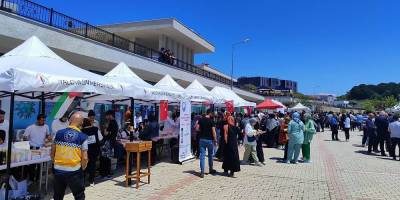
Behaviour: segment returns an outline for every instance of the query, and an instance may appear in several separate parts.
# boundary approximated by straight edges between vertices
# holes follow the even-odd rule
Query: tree
[[[345,96],[350,100],[363,100],[381,98],[392,96],[396,99],[399,98],[400,90],[400,83],[396,83],[390,82],[392,83],[381,83],[377,85],[369,85],[363,84],[353,87]]]

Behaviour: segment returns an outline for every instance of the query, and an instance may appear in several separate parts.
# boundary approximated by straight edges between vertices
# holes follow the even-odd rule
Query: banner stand
[[[188,99],[182,99],[180,103],[180,113],[179,144],[179,163],[183,164],[184,163],[189,160],[194,159],[194,156],[192,155],[191,148],[191,101]]]

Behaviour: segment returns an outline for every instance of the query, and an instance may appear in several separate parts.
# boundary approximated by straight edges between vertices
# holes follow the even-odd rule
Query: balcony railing
[[[0,10],[15,14],[62,30],[111,46],[115,47],[119,49],[158,61],[161,54],[159,51],[141,45],[102,29],[56,11],[52,9],[27,0],[1,0]],[[194,65],[190,64],[178,59],[173,58],[171,62],[163,63],[174,67],[181,70],[193,73],[224,84],[230,85],[231,80],[219,75],[202,69]]]

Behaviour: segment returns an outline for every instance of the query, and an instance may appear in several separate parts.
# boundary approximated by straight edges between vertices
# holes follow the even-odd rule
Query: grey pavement
[[[266,160],[266,166],[260,167],[249,165],[242,165],[242,171],[235,174],[236,178],[224,177],[221,173],[214,175],[206,175],[204,179],[198,178],[199,161],[178,165],[165,162],[161,162],[152,168],[151,184],[143,184],[138,190],[133,187],[124,188],[124,176],[122,175],[87,188],[86,193],[87,199],[146,199],[151,200],[194,199],[360,199],[400,199],[400,161],[394,161],[387,157],[382,157],[378,155],[365,155],[366,147],[360,147],[361,139],[361,132],[351,132],[350,142],[338,141],[330,141],[330,131],[325,132],[317,134],[312,143],[312,163],[288,164],[280,163],[279,159],[283,156],[283,151],[278,149],[264,148]],[[215,168],[220,172],[222,163],[215,162]],[[339,136],[344,141],[344,133],[340,131]],[[68,194],[65,199],[73,199],[72,195]],[[243,156],[243,148],[240,148],[241,156]]]

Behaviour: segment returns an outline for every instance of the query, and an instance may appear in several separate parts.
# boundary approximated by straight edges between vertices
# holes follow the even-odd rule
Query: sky
[[[383,82],[399,82],[400,67],[400,11],[400,1],[392,0],[244,0],[223,1],[219,0],[160,0],[144,1],[130,0],[106,1],[80,0],[33,0],[68,15],[95,25],[107,24],[165,18],[176,18],[199,34],[214,45],[216,49],[215,53],[196,55],[195,63],[207,63],[230,76],[231,66],[231,45],[246,38],[250,38],[250,42],[239,46],[235,49],[234,70],[234,76],[265,76],[298,81],[299,92],[307,94],[327,93],[339,95],[344,94],[355,85],[362,84],[375,84]]]

